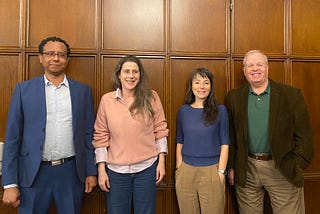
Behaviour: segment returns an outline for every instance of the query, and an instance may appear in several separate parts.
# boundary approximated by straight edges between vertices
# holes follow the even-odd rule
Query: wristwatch
[[[218,169],[218,172],[226,176],[227,175],[227,171],[226,170]]]

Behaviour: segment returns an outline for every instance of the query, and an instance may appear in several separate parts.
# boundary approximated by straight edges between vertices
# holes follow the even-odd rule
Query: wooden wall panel
[[[320,155],[320,111],[319,113],[320,105],[319,97],[320,91],[320,81],[319,77],[320,67],[320,61],[302,61],[294,60],[292,63],[292,85],[301,89],[302,92],[306,101],[310,116],[314,133],[314,141],[315,157],[311,165],[306,172],[313,173],[320,173],[320,159],[318,158]],[[315,194],[313,191],[311,194]]]
[[[228,53],[229,41],[228,27],[229,25],[228,21],[229,19],[228,13],[229,9],[228,7],[229,3],[227,0],[223,1],[201,0],[196,3],[192,0],[171,0],[170,17],[170,51],[177,52],[202,53],[200,54],[209,53]]]
[[[103,0],[103,49],[120,50],[126,50],[161,51],[165,51],[165,12],[164,8],[165,4],[165,0],[137,0],[133,1],[123,0]]]
[[[107,213],[106,206],[105,207],[106,201],[105,192],[100,191],[99,187],[97,187],[93,193],[87,194],[85,195],[84,202],[82,208],[82,213],[86,213],[90,214],[93,213],[97,213],[101,214],[103,213]]]
[[[163,208],[166,206],[166,193],[165,188],[158,188],[156,195],[157,200],[156,205],[156,213],[159,214],[165,214],[166,212],[167,211]]]
[[[319,18],[320,4],[320,0],[304,1],[306,0],[292,0],[291,6],[292,10],[291,15],[292,19],[291,23],[292,27],[292,54],[296,55],[305,56],[320,56],[320,44],[319,40],[320,36],[320,25]]]
[[[102,59],[102,72],[101,85],[102,91],[100,95],[101,98],[102,96],[102,95],[108,92],[115,90],[114,87],[112,80],[114,72],[115,67],[116,69],[117,64],[119,61],[121,56],[103,56]]]
[[[166,61],[163,57],[157,58],[148,58],[140,57],[141,60],[143,64],[145,70],[148,76],[148,81],[151,88],[157,92],[160,97],[161,100],[165,110],[166,110],[166,103],[165,103],[167,100],[165,96],[166,89],[165,74],[165,65]]]
[[[15,209],[12,207],[7,206],[3,205],[2,204],[0,213],[3,214],[17,214],[18,213],[17,209]]]
[[[176,195],[174,186],[168,186],[166,192],[166,202],[165,213],[168,214],[177,214],[179,213],[179,209],[178,207]]]
[[[254,0],[256,1],[248,0],[234,0],[234,6],[233,23],[232,27],[233,31],[233,35],[232,44],[234,53],[244,53],[251,49],[260,49],[267,53],[278,54],[285,54],[285,31],[286,27],[285,16],[287,15],[285,12],[285,1],[280,0]]]
[[[319,176],[318,178],[310,180],[306,180],[305,183],[304,187],[305,199],[305,208],[306,214],[316,214],[320,213],[319,199],[317,196],[319,195],[320,191],[320,183]]]
[[[27,53],[26,56],[26,72],[25,70],[26,76],[26,80],[31,79],[37,76],[44,75],[44,73],[42,65],[40,63],[38,56],[38,54],[34,53]]]
[[[68,76],[74,80],[81,82],[88,85],[92,88],[93,91],[97,91],[96,82],[97,75],[95,63],[96,61],[96,56],[92,55],[88,56],[88,55],[81,54],[83,55],[72,55],[69,62],[66,73]]]
[[[97,32],[98,27],[96,22],[97,16],[98,0],[83,1],[75,0],[69,0],[65,1],[61,0],[58,1],[54,0],[46,0],[45,2],[41,0],[28,0],[28,21],[27,32],[28,38],[27,47],[38,47],[39,42],[46,37],[55,35],[61,37],[67,41],[72,48],[82,49],[87,48],[93,49],[97,47]]]
[[[232,63],[231,80],[231,87],[230,89],[238,87],[247,82],[243,74],[243,64],[242,59],[234,59]]]
[[[1,16],[0,21],[0,50],[2,45],[2,47],[19,47],[20,45],[20,31],[19,31],[21,23],[20,23],[22,14],[20,14],[20,2],[19,0],[15,0],[9,1],[2,0],[1,2],[0,0],[0,12]]]
[[[6,124],[7,116],[11,99],[11,96],[16,84],[20,78],[19,77],[19,55],[17,54],[0,54],[0,77],[1,81],[0,88],[0,101],[1,105],[0,112],[0,141],[4,141],[5,135]]]

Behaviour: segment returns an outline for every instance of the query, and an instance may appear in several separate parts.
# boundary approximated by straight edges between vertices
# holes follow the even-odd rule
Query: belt
[[[72,156],[70,157],[57,160],[49,161],[41,161],[41,164],[49,165],[54,166],[60,165],[65,163],[71,160],[74,160],[75,158],[75,156]]]
[[[273,159],[271,154],[267,154],[263,155],[261,153],[261,155],[249,153],[249,154],[248,156],[257,160],[262,161],[268,161]]]

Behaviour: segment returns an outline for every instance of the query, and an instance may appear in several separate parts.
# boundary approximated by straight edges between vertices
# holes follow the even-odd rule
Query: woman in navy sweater
[[[229,140],[229,132],[227,111],[224,105],[218,105],[213,86],[213,75],[207,68],[198,68],[191,73],[190,77],[184,105],[180,107],[177,118],[176,149],[176,191],[180,212],[182,214],[190,213],[197,214],[217,213],[218,214],[224,213],[225,201],[225,184],[226,166],[228,158]]]

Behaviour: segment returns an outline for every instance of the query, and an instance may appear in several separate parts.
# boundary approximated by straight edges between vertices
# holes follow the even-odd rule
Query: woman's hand
[[[159,154],[158,166],[157,164],[156,175],[156,184],[158,185],[163,179],[165,175],[165,155],[162,153]]]
[[[227,177],[223,174],[219,172],[218,172],[220,180],[222,184],[225,184],[225,177]]]
[[[106,171],[105,166],[105,162],[100,162],[98,165],[98,182],[99,186],[102,191],[109,192],[110,190],[110,185],[109,178]]]

